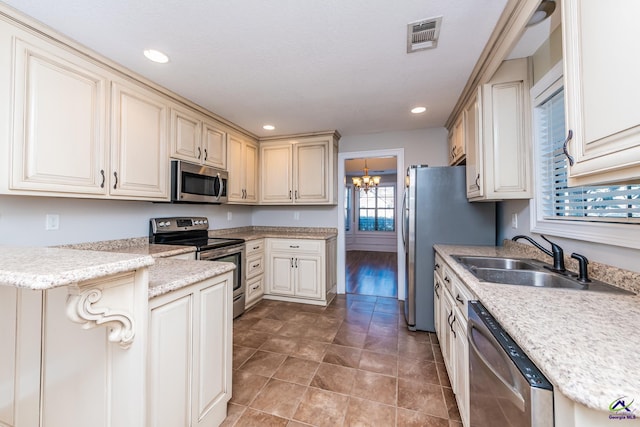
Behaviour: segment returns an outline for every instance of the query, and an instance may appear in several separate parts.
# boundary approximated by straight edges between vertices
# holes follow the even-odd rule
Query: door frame
[[[403,238],[399,229],[399,223],[402,219],[402,198],[404,195],[405,179],[404,164],[404,148],[390,149],[365,151],[345,152],[338,152],[338,183],[340,183],[338,194],[338,224],[337,247],[337,294],[345,294],[346,290],[346,254],[345,235],[344,206],[344,192],[342,190],[346,182],[345,165],[346,160],[363,158],[386,157],[394,156],[396,159],[397,181],[396,186],[396,196],[395,211],[397,238],[397,268],[398,300],[405,300],[405,253],[402,240]]]

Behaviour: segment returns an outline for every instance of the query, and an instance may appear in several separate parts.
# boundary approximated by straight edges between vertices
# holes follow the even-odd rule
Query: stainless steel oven
[[[470,423],[471,427],[552,427],[554,423],[553,386],[479,301],[470,301],[468,311],[469,377],[470,396],[469,400]]]
[[[207,217],[171,217],[169,218],[150,218],[149,239],[150,243],[160,244],[194,246],[197,248],[196,253],[196,260],[227,262],[233,263],[236,267],[233,274],[233,318],[237,317],[244,312],[245,298],[246,276],[244,269],[245,255],[244,239],[233,239],[208,236],[209,223]]]

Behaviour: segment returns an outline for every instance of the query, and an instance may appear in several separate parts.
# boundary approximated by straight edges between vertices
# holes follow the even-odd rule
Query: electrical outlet
[[[517,213],[513,213],[512,215],[511,222],[511,226],[513,229],[517,229],[518,227],[518,218]]]
[[[45,224],[45,230],[58,230],[59,228],[59,215],[55,214],[48,214],[46,215]]]
[[[299,220],[300,218],[300,212],[298,211],[294,211],[294,220]]]
[[[227,220],[230,221],[232,220],[232,216],[233,216],[231,211],[228,211],[227,214]]]

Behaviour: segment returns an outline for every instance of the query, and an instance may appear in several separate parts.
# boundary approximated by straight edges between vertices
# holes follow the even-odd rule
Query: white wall
[[[206,216],[209,220],[211,229],[235,227],[251,225],[251,207],[227,205],[213,205],[157,204],[149,202],[57,198],[22,196],[8,196],[0,195],[0,245],[31,246],[44,246],[148,236],[149,218],[167,216]],[[48,213],[60,215],[59,230],[45,231],[45,217]],[[231,212],[233,220],[227,221],[227,212]]]
[[[400,148],[404,148],[404,157],[406,165],[415,164],[427,164],[430,166],[445,166],[448,162],[448,152],[447,137],[448,133],[445,127],[434,128],[395,132],[344,136],[340,141],[339,152],[349,152]]]
[[[584,255],[590,260],[632,271],[640,272],[640,265],[638,261],[640,253],[637,249],[631,249],[614,246],[552,236],[548,236],[550,240],[554,241],[562,247],[566,256],[576,252]],[[530,209],[528,200],[517,200],[498,203],[498,235],[500,244],[503,239],[509,239],[518,234],[528,235],[540,242],[546,247],[548,246],[537,233],[530,233]],[[511,221],[513,212],[517,214],[518,229],[511,228]]]
[[[300,227],[337,227],[337,206],[257,206],[253,207],[252,220],[252,225],[259,226],[277,226]],[[296,220],[296,212],[298,215]]]

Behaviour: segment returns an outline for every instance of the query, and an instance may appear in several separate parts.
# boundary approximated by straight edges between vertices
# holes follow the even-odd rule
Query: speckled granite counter
[[[147,255],[142,256],[138,255],[55,248],[5,247],[0,247],[0,284],[38,290],[49,289],[99,278],[110,275],[134,270],[152,265],[154,261],[152,257]]]
[[[621,396],[640,398],[640,369],[638,369],[637,354],[640,348],[640,339],[635,331],[640,322],[640,295],[630,296],[563,289],[554,289],[486,283],[482,283],[463,267],[451,258],[452,254],[528,257],[517,246],[501,247],[482,247],[435,245],[436,250],[542,371],[560,392],[574,401],[594,409],[608,411],[610,402]],[[640,288],[636,273],[621,272],[624,287],[632,290]]]
[[[234,263],[208,261],[208,262],[169,259],[158,258],[156,263],[149,271],[149,299],[182,288],[235,269]]]
[[[73,244],[58,246],[61,248],[100,251],[120,253],[125,253],[143,255],[149,255],[155,258],[168,257],[182,254],[195,252],[196,248],[192,246],[166,245],[160,244],[149,244],[148,236],[135,238],[114,240]]]
[[[227,229],[213,230],[209,230],[209,236],[214,237],[241,238],[247,241],[265,238],[279,238],[304,239],[325,240],[337,236],[337,229],[333,228],[309,227],[277,227],[255,226],[242,227]]]

